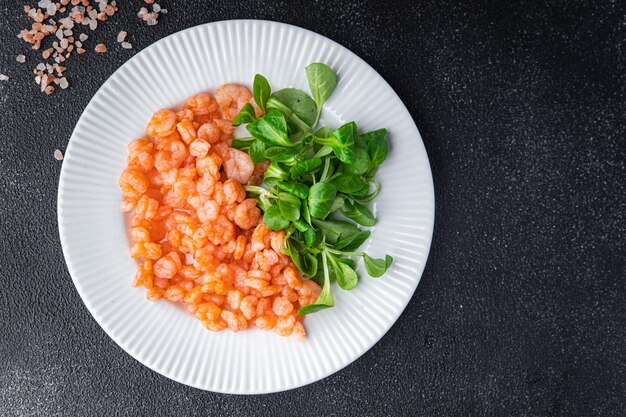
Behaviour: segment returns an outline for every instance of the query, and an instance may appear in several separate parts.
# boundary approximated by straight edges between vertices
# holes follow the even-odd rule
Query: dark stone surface
[[[155,28],[142,25],[135,16],[142,1],[120,1],[122,10],[87,42],[90,52],[70,61],[70,90],[48,97],[37,92],[31,71],[38,60],[15,35],[28,23],[17,1],[0,2],[1,71],[12,78],[0,84],[0,124],[3,138],[0,156],[0,230],[2,238],[0,310],[0,415],[252,415],[611,416],[626,415],[626,9],[621,1],[555,2],[547,9],[534,2],[468,2],[432,1],[395,3],[314,1],[248,2],[161,0],[170,12]],[[75,122],[101,83],[129,57],[166,35],[205,22],[236,18],[270,19],[302,26],[334,39],[360,55],[385,77],[407,105],[424,137],[435,179],[437,204],[436,227],[430,258],[421,283],[408,307],[390,332],[361,359],[329,378],[303,388],[274,395],[245,397],[213,394],[177,384],[145,368],[120,349],[96,324],[76,293],[64,263],[57,232],[56,191],[60,165],[53,157],[54,148],[65,149]],[[133,51],[113,47],[104,57],[91,52],[96,40],[112,46],[119,30],[128,30]],[[19,52],[29,56],[26,66],[14,62]]]

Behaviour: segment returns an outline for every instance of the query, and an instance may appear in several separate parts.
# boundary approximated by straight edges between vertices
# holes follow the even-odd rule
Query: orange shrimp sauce
[[[289,257],[281,252],[285,237],[284,231],[271,231],[262,223],[262,216],[255,199],[247,198],[242,184],[257,184],[262,180],[265,164],[254,165],[248,154],[229,146],[233,139],[232,119],[247,102],[254,104],[250,91],[246,87],[234,84],[225,84],[216,89],[214,97],[205,92],[190,98],[180,111],[165,109],[155,112],[146,128],[146,136],[129,143],[128,165],[119,178],[119,185],[123,193],[123,211],[130,213],[131,256],[138,261],[138,268],[132,285],[146,287],[148,299],[154,301],[165,299],[175,303],[183,303],[210,331],[220,331],[227,328],[236,331],[255,326],[264,330],[273,330],[281,336],[295,335],[298,339],[304,339],[306,335],[302,320],[296,313],[300,307],[313,303],[321,290],[315,282],[302,278]]]

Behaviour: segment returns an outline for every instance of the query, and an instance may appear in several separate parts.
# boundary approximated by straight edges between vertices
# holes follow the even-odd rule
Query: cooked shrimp
[[[212,158],[210,154],[208,157],[201,158],[196,161],[196,169],[199,175],[209,175],[215,179],[215,180],[219,180],[220,173],[219,171],[221,166],[217,163],[215,158]]]
[[[193,121],[194,118],[194,114],[192,110],[188,109],[184,109],[176,113],[177,117],[177,120],[181,121],[186,120]]]
[[[220,128],[223,133],[227,135],[232,135],[235,129],[236,128],[232,125],[232,121],[223,119],[214,119],[213,122],[218,128]]]
[[[248,325],[246,318],[241,313],[237,313],[230,311],[226,310],[222,310],[221,314],[221,318],[225,321],[229,328],[235,332],[239,330],[246,329]]]
[[[213,112],[218,109],[218,103],[210,94],[206,93],[200,93],[190,98],[184,106],[184,109],[189,109],[193,111],[194,115],[205,115]]]
[[[289,316],[279,318],[277,321],[275,332],[281,336],[288,336],[292,334],[296,321],[293,315],[287,315]]]
[[[197,158],[203,158],[207,155],[209,150],[211,146],[206,140],[201,139],[197,139],[190,144],[190,154]]]
[[[129,155],[129,162],[133,156],[137,154],[142,152],[146,152],[150,153],[153,149],[153,142],[146,138],[140,138],[133,141],[128,145]]]
[[[194,180],[196,179],[197,171],[194,165],[187,165],[182,167],[181,167],[178,172],[178,176],[180,180]]]
[[[214,222],[211,223],[211,227],[207,236],[212,243],[216,245],[221,244],[230,240],[234,237],[235,233],[235,229],[233,224],[223,215],[218,215]]]
[[[257,225],[261,218],[261,214],[260,210],[256,205],[256,199],[251,198],[245,200],[238,205],[235,211],[235,221],[236,225],[243,229],[249,229]]]
[[[221,139],[222,131],[214,122],[209,121],[209,122],[202,124],[198,129],[197,133],[197,137],[206,141],[210,144],[218,143]]]
[[[204,320],[203,323],[208,330],[216,332],[223,330],[227,327],[225,321],[220,318],[216,320]]]
[[[277,316],[282,317],[286,316],[292,312],[294,308],[292,303],[288,299],[284,297],[276,297],[273,302],[272,306],[272,310]]]
[[[171,285],[165,292],[165,297],[169,300],[173,302],[178,302],[182,300],[184,296],[184,291],[180,286],[176,285]]]
[[[302,306],[315,302],[321,288],[312,281],[302,279],[290,258],[281,251],[285,240],[285,232],[271,232],[262,222],[262,214],[254,198],[246,199],[245,183],[260,182],[267,164],[253,164],[247,153],[232,148],[233,132],[232,119],[244,104],[253,101],[250,92],[244,87],[232,83],[220,87],[216,93],[219,101],[205,93],[192,97],[180,111],[160,110],[153,115],[146,129],[147,137],[134,140],[128,147],[127,167],[120,177],[119,184],[123,192],[123,210],[130,212],[131,257],[138,259],[138,269],[131,285],[146,287],[148,299],[155,301],[164,298],[172,302],[182,303],[187,311],[197,317],[208,330],[219,331],[228,328],[235,331],[244,329],[255,322],[260,329],[275,329],[278,334],[285,336],[293,334],[300,338],[306,334],[296,313]]]
[[[260,223],[254,230],[252,234],[250,239],[251,243],[251,249],[255,251],[262,251],[269,246],[270,236],[270,230],[264,225],[266,224]]]
[[[149,172],[154,165],[154,159],[152,153],[154,145],[148,138],[140,138],[130,143],[128,146],[129,151],[128,160],[129,167],[134,167],[145,173]]]
[[[171,154],[170,160],[176,169],[184,162],[188,155],[188,151],[186,146],[183,142],[176,140],[172,140],[168,145],[168,150]]]
[[[207,200],[197,211],[198,218],[201,222],[206,223],[216,220],[219,215],[220,211],[219,206],[214,200]]]
[[[223,189],[227,205],[234,203],[239,203],[243,201],[246,196],[246,192],[241,183],[233,179],[228,179],[224,184]]]
[[[154,113],[148,124],[146,128],[146,132],[149,136],[154,137],[158,136],[162,137],[167,136],[175,132],[176,128],[177,120],[176,113],[170,110],[166,109],[162,109]]]
[[[213,191],[212,198],[221,206],[225,204],[225,200],[226,200],[223,189],[223,183],[218,181],[215,185]]]
[[[257,252],[256,257],[255,256],[259,268],[264,271],[270,271],[273,266],[278,262],[278,255],[274,250],[270,249],[266,249],[261,252]]]
[[[231,154],[230,152],[231,148],[229,144],[225,141],[221,141],[213,145],[213,152],[219,156],[223,162],[231,158]]]
[[[222,113],[225,118],[231,121],[234,120],[237,115],[246,103],[253,103],[251,92],[244,86],[237,84],[223,84],[215,90],[215,97]]]
[[[297,321],[295,325],[294,325],[292,334],[295,335],[296,339],[300,341],[303,341],[306,337],[306,331],[302,323]]]
[[[196,313],[205,316],[209,320],[216,320],[220,317],[221,310],[218,305],[212,302],[208,302],[200,305]]]
[[[312,280],[305,280],[297,291],[301,297],[313,298],[317,298],[321,290],[320,286]]]
[[[151,241],[150,234],[147,228],[141,227],[134,227],[130,229],[130,233],[131,241],[134,243],[138,243],[149,242]]]
[[[205,247],[204,248],[198,249],[194,253],[194,261],[193,266],[198,270],[203,272],[210,271],[214,271],[217,267],[219,265],[219,261],[213,256],[212,252],[209,248]]]
[[[297,290],[302,286],[302,281],[300,277],[295,268],[291,267],[286,267],[284,271],[284,275],[288,285],[290,287]]]
[[[197,190],[201,195],[206,197],[210,196],[213,192],[216,182],[214,178],[210,175],[203,175],[198,181],[196,185]]]
[[[242,258],[245,251],[246,243],[247,243],[247,239],[245,236],[241,235],[237,237],[234,253],[233,251],[233,256],[235,260],[238,260]]]
[[[197,137],[196,129],[191,120],[187,119],[184,119],[176,125],[177,130],[183,141],[188,145],[196,139]]]
[[[293,303],[297,301],[299,297],[297,292],[293,288],[286,286],[284,286],[281,291],[282,295],[288,299],[289,301]]]
[[[241,301],[239,305],[240,310],[247,320],[250,320],[255,317],[256,313],[256,308],[259,300],[255,297],[250,295],[245,297]]]
[[[155,217],[158,211],[159,205],[159,201],[155,199],[150,198],[144,195],[138,200],[135,210],[135,216],[144,219],[149,220]]]
[[[273,250],[278,254],[282,253],[282,248],[284,244],[285,234],[285,232],[281,230],[282,231],[272,231],[270,234],[270,245]]]
[[[236,180],[242,184],[246,184],[249,180],[254,170],[255,166],[248,154],[238,149],[230,148],[230,158],[224,162],[224,167],[227,177]]]
[[[125,196],[134,198],[138,198],[149,189],[149,182],[147,177],[140,171],[132,169],[128,169],[123,171],[118,183],[123,192]]]
[[[194,194],[196,191],[196,185],[194,181],[189,179],[184,179],[176,182],[173,186],[173,190],[175,195],[181,200],[187,200],[189,196]]]
[[[129,166],[135,167],[142,171],[142,172],[147,173],[154,167],[154,158],[151,153],[147,152],[142,152],[135,154],[129,162]]]
[[[154,275],[159,278],[171,279],[176,275],[182,266],[182,262],[178,253],[174,251],[172,251],[154,263]]]
[[[256,319],[255,323],[258,328],[262,330],[270,330],[274,328],[276,324],[276,318],[268,316],[261,316]]]

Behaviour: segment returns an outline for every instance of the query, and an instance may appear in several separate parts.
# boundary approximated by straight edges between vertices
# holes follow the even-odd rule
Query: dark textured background
[[[48,97],[37,92],[31,71],[37,59],[15,35],[28,23],[19,1],[0,1],[1,68],[12,80],[0,83],[0,196],[2,251],[0,270],[0,415],[184,415],[254,415],[609,416],[626,415],[626,9],[623,1],[555,2],[547,9],[536,2],[453,2],[436,0],[385,5],[381,2],[291,1],[269,2],[161,0],[170,13],[155,27],[146,27],[135,17],[142,1],[121,1],[120,13],[103,25],[87,43],[90,52],[70,61],[70,89]],[[234,18],[254,18],[284,21],[316,31],[348,47],[378,70],[403,99],[423,135],[435,178],[437,206],[435,235],[429,261],[420,284],[407,309],[387,335],[359,360],[326,380],[292,391],[266,396],[228,396],[199,391],[168,380],[136,362],[109,339],[82,304],[65,266],[57,233],[56,190],[61,163],[52,158],[55,147],[65,149],[74,125],[98,87],[129,57],[164,36],[201,23]],[[112,46],[119,30],[128,30],[131,52],[114,47],[103,57],[92,52],[96,40]],[[28,56],[27,66],[14,62],[20,52]]]

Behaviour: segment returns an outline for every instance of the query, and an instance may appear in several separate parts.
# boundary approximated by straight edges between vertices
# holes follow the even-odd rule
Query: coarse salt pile
[[[42,50],[41,54],[44,61],[43,69],[34,68],[35,80],[41,87],[41,91],[50,94],[55,91],[55,85],[65,89],[69,84],[67,80],[62,74],[66,67],[59,65],[69,59],[74,51],[80,55],[87,51],[83,43],[88,39],[88,35],[81,32],[75,40],[74,32],[80,27],[94,32],[98,27],[99,23],[106,20],[118,11],[116,0],[39,0],[36,8],[25,4],[24,11],[33,22],[30,29],[23,29],[17,36],[29,43],[34,50],[40,50],[45,39],[52,35],[56,38],[50,47]],[[139,17],[150,26],[157,24],[160,15],[168,12],[152,0],[143,0],[152,7],[151,12],[144,6],[139,12]],[[132,44],[126,41],[127,32],[123,31],[118,36],[117,41],[123,49],[132,49]],[[94,47],[95,53],[105,53],[107,49],[105,44],[101,43]],[[26,56],[18,55],[15,59],[20,63],[26,62]],[[54,63],[50,66],[44,60],[52,59]],[[0,79],[6,81],[9,77]]]
[[[40,50],[45,39],[54,35],[51,47],[44,49],[41,53],[43,60],[52,59],[54,63],[41,62],[34,68],[35,80],[41,86],[41,91],[50,94],[55,91],[55,85],[63,89],[67,88],[70,82],[62,75],[67,67],[59,65],[69,59],[74,51],[79,54],[84,53],[83,43],[88,39],[88,34],[80,33],[78,41],[73,33],[81,27],[86,30],[95,31],[99,23],[114,15],[118,10],[115,0],[62,0],[55,2],[51,0],[39,0],[36,8],[28,5],[24,5],[24,11],[33,22],[30,29],[24,29],[18,34],[19,38],[32,45],[32,49]],[[25,62],[25,60],[20,60],[23,55],[18,56],[18,62]]]
[[[152,11],[150,12],[147,7],[142,7],[138,13],[138,17],[142,19],[149,26],[157,25],[160,14],[167,14],[167,9],[162,8],[158,3],[154,3],[154,0],[143,0],[148,4],[152,4]]]

